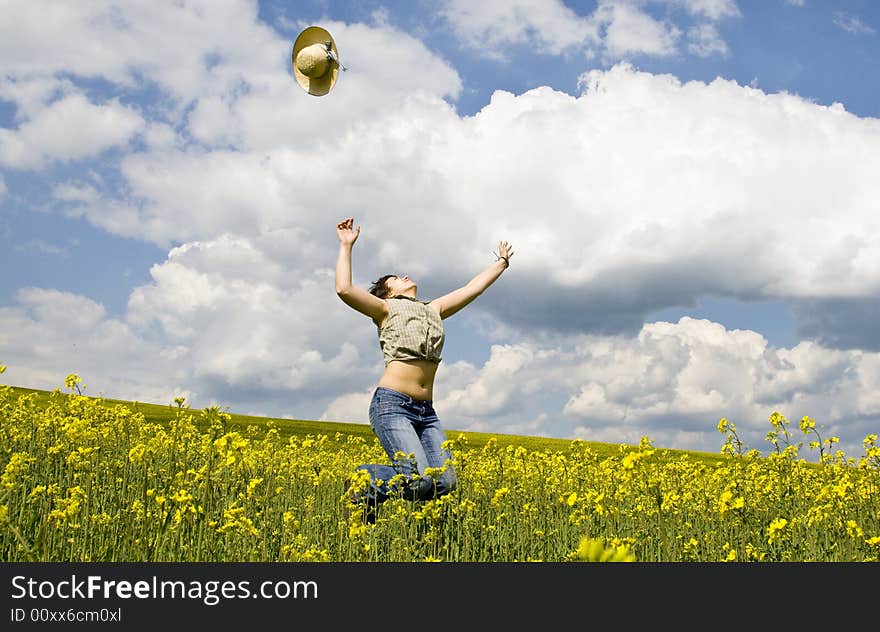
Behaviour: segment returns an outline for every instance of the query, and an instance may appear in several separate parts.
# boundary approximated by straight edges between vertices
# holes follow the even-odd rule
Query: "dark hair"
[[[386,284],[387,279],[397,276],[392,274],[387,274],[382,276],[372,284],[369,290],[370,293],[382,299],[386,298],[389,292],[389,289]]]

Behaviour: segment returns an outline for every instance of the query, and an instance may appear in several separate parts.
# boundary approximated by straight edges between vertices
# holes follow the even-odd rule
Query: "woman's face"
[[[404,275],[405,276],[393,276],[388,278],[385,283],[389,291],[388,294],[389,297],[397,295],[408,294],[414,295],[417,287],[415,283],[408,276]]]

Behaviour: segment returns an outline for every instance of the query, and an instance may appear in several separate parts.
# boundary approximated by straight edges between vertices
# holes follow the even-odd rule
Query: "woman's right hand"
[[[336,225],[337,234],[341,244],[349,246],[353,246],[359,235],[360,231],[360,226],[354,227],[354,223],[353,218],[347,218]]]

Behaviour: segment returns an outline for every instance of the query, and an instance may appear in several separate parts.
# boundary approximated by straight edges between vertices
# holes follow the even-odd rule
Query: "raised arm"
[[[337,224],[336,228],[340,243],[335,275],[335,285],[337,294],[342,301],[354,309],[372,318],[376,323],[380,323],[387,313],[387,306],[386,302],[363,289],[352,284],[351,261],[353,246],[360,233],[360,226],[354,227],[353,218],[348,218]]]
[[[513,248],[505,241],[500,241],[499,246],[499,256],[497,260],[463,286],[443,296],[434,299],[431,303],[439,311],[441,318],[446,318],[454,314],[466,306],[496,281],[503,272],[510,264],[510,259],[513,255]]]

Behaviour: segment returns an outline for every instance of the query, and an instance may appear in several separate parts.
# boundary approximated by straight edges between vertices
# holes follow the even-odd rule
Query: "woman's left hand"
[[[504,258],[509,266],[510,260],[514,253],[512,246],[508,242],[504,241],[500,241],[498,246],[499,254],[499,258]]]

